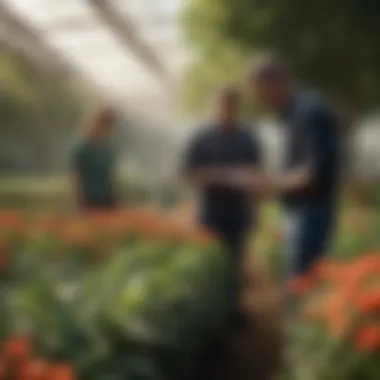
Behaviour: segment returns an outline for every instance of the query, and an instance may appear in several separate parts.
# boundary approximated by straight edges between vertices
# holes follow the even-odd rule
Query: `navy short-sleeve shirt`
[[[297,92],[286,110],[284,117],[287,139],[285,154],[285,170],[304,165],[309,165],[313,173],[313,182],[311,186],[303,190],[284,197],[285,204],[293,204],[306,201],[329,200],[335,195],[339,178],[339,161],[340,153],[339,124],[338,119],[333,110],[325,103],[321,97],[316,94],[307,92]]]
[[[261,164],[261,151],[258,137],[242,126],[229,131],[222,130],[216,126],[205,129],[198,133],[190,143],[187,150],[185,160],[185,170],[189,170],[208,167],[230,169],[243,166],[255,166]],[[201,218],[204,223],[223,222],[250,223],[252,216],[252,199],[250,194],[242,190],[234,189],[222,186],[210,186],[205,188],[200,188],[200,195],[201,201],[200,208]]]

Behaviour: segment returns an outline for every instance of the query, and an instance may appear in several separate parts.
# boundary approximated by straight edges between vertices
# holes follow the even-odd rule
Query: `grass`
[[[74,207],[75,203],[74,188],[68,175],[62,174],[63,175],[34,177],[12,177],[0,179],[0,207],[12,208],[37,209],[65,209],[68,207]],[[119,177],[119,189],[122,196],[122,201],[129,201],[138,203],[147,201],[152,195],[149,188],[143,184],[124,177]]]
[[[17,177],[2,179],[0,181],[0,207],[17,207],[29,209],[49,208],[55,205],[58,207],[65,207],[72,202],[72,193],[70,187],[70,182],[68,176],[57,176],[53,177]]]
[[[48,177],[44,176],[38,177],[12,177],[0,179],[0,193],[5,194],[23,192],[27,189],[32,193],[40,193],[53,192],[65,190],[68,190],[70,186],[70,182],[68,176],[61,175],[63,176],[54,176]]]

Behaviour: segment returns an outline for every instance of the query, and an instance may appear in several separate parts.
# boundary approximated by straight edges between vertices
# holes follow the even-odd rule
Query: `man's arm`
[[[224,184],[228,182],[229,174],[226,170],[209,167],[205,167],[203,168],[193,168],[186,171],[186,174],[189,179],[194,182],[198,185],[203,186],[207,186],[217,184]]]
[[[184,163],[182,171],[186,178],[198,186],[205,187],[212,185],[229,185],[231,175],[231,171],[219,167],[215,167],[209,164],[207,154],[208,145],[207,136],[203,133],[199,133],[188,145],[184,157]]]
[[[287,173],[273,180],[273,187],[277,188],[277,192],[289,194],[290,193],[301,191],[308,188],[310,184],[311,185],[313,177],[313,171],[312,167],[306,166],[302,166],[293,169]]]
[[[258,195],[268,195],[273,192],[271,191],[272,184],[264,166],[264,160],[263,153],[262,144],[258,136],[254,136],[251,143],[252,149],[251,160],[252,164],[252,168],[250,173],[250,182],[249,186],[251,191],[252,191]]]
[[[248,157],[247,164],[244,166],[231,172],[229,176],[229,183],[236,187],[244,188],[257,194],[264,195],[270,192],[271,182],[264,168],[262,146],[259,138],[255,135],[248,134],[246,138],[248,143],[247,153]]]
[[[264,192],[268,185],[269,181],[262,167],[262,161],[261,148],[256,139],[247,136],[248,142],[248,157],[247,164],[239,168],[230,169],[226,168],[217,168],[207,165],[207,161],[204,154],[206,148],[203,144],[202,137],[195,138],[189,146],[185,156],[185,176],[200,186],[219,185],[259,192]]]
[[[271,192],[272,183],[270,179],[264,170],[260,167],[251,167],[249,168],[244,168],[236,169],[230,172],[226,177],[226,183],[231,186],[251,191],[255,193],[264,195]]]

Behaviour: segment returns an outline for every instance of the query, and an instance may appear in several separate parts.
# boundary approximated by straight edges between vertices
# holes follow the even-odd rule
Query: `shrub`
[[[296,280],[293,284],[293,290],[301,299],[301,317],[295,321],[291,348],[295,353],[295,360],[290,379],[295,380],[302,379],[333,380],[357,380],[361,379],[376,380],[380,377],[380,252],[363,253],[359,258],[345,261],[327,261],[319,263],[310,273]]]
[[[0,371],[0,379],[13,380],[76,380],[77,378],[76,370],[69,365],[60,362],[52,361],[47,361],[34,356],[33,347],[32,343],[28,338],[22,337],[13,337],[1,344]]]
[[[219,245],[208,232],[178,225],[162,219],[148,210],[131,210],[112,213],[90,213],[82,217],[49,215],[28,218],[13,212],[3,212],[0,216],[2,236],[2,296],[3,339],[25,334],[34,344],[36,355],[49,361],[69,363],[76,371],[80,379],[179,379],[190,373],[199,348],[208,337],[221,329],[229,308],[228,279],[229,264]]]

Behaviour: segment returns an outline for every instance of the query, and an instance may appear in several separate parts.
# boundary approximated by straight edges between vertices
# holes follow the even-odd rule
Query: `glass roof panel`
[[[79,0],[66,0],[62,1],[56,0],[7,0],[13,7],[21,12],[28,11],[28,18],[33,22],[40,23],[57,21],[63,17],[79,17],[81,16],[86,17],[92,12],[85,1]]]
[[[67,61],[89,79],[92,83],[117,95],[140,99],[146,96],[162,96],[161,91],[165,89],[158,77],[144,61],[144,57],[137,57],[133,49],[129,49],[127,41],[122,41],[115,30],[107,24],[91,6],[91,2],[87,0],[1,0],[41,37],[43,41],[59,53],[63,60]],[[176,13],[181,0],[110,0],[109,3],[131,28],[138,40],[161,60],[169,74],[175,77],[186,59],[185,49],[176,22]]]

